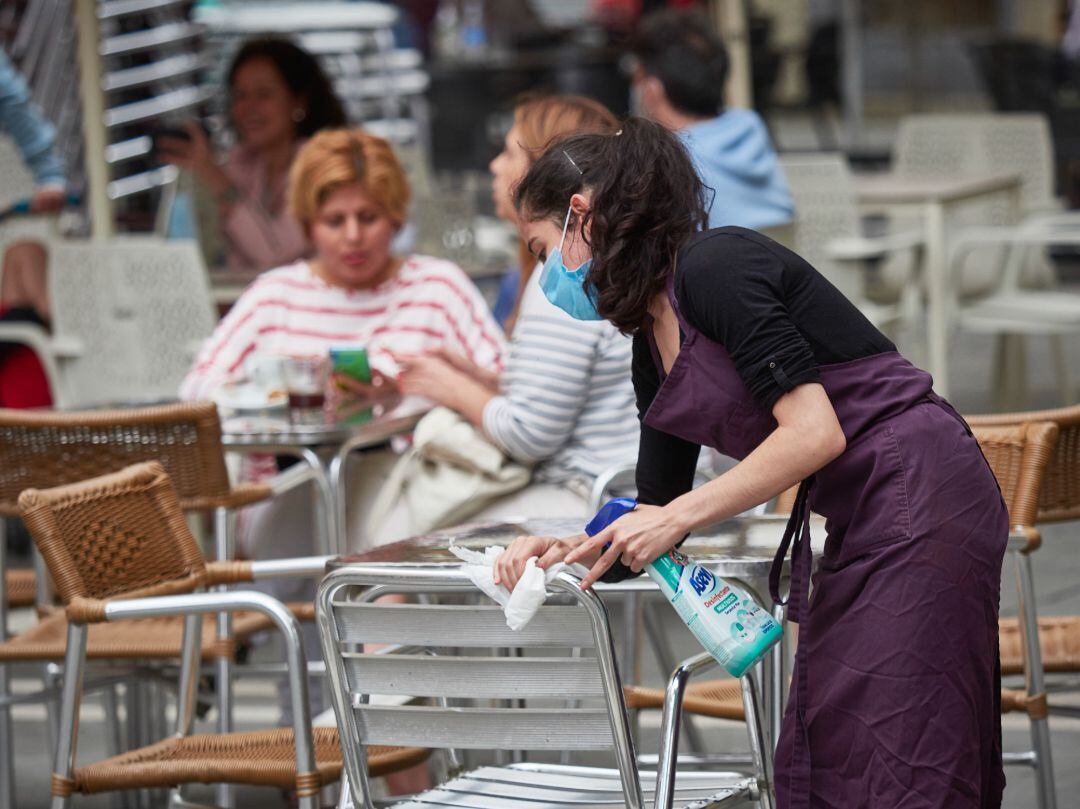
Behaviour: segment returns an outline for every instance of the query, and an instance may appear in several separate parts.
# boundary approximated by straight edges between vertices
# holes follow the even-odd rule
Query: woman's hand
[[[508,590],[513,591],[525,568],[528,558],[538,557],[537,567],[545,569],[563,560],[570,551],[588,537],[583,534],[567,538],[541,537],[529,536],[516,538],[496,559],[493,566],[493,578],[495,583],[504,585]]]
[[[482,368],[471,360],[461,355],[444,348],[440,348],[428,355],[440,359],[456,370],[462,373],[481,384],[495,391],[498,390],[500,376],[496,373]]]
[[[190,171],[217,196],[223,196],[231,185],[231,181],[217,163],[205,132],[197,122],[190,121],[185,124],[184,128],[190,136],[190,140],[163,136],[157,139],[158,155],[162,161]]]
[[[347,403],[379,400],[397,394],[397,386],[393,380],[373,370],[371,383],[364,383],[350,375],[338,372],[332,375],[329,392],[334,406]]]
[[[671,549],[683,538],[687,531],[668,508],[639,504],[633,511],[624,515],[598,534],[587,539],[566,555],[565,562],[570,563],[582,561],[589,563],[590,557],[600,556],[592,565],[590,571],[582,580],[581,589],[588,589],[618,560],[635,572],[640,572],[645,566]],[[602,550],[609,543],[607,550]]]
[[[397,379],[398,388],[406,395],[418,395],[453,409],[457,409],[455,394],[463,380],[468,381],[468,377],[446,361],[434,355],[392,355],[400,370]]]

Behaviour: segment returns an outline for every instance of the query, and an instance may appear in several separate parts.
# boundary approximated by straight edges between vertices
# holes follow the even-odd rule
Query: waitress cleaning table
[[[614,135],[579,135],[552,145],[523,178],[516,192],[523,237],[544,265],[540,283],[550,300],[578,319],[606,319],[634,337],[633,380],[643,425],[637,470],[639,507],[595,537],[521,537],[500,558],[495,575],[512,586],[529,556],[539,556],[541,568],[563,559],[592,565],[582,585],[634,575],[693,531],[758,505],[800,481],[799,495],[772,570],[774,600],[783,559],[790,549],[793,561],[788,618],[801,626],[791,698],[777,749],[776,788],[779,807],[1000,807],[1004,779],[1001,764],[997,622],[1001,567],[1009,520],[994,478],[964,420],[933,391],[931,375],[915,367],[804,259],[756,232],[730,226],[704,231],[707,194],[677,138],[655,124],[632,118]],[[741,461],[729,472],[692,490],[699,447],[710,446]],[[807,521],[811,510],[827,518],[828,539],[812,583]]]

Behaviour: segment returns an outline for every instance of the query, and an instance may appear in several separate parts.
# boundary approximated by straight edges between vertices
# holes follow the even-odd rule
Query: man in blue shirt
[[[665,10],[643,17],[630,47],[635,60],[633,88],[639,112],[677,132],[684,141],[706,187],[712,191],[709,227],[735,225],[758,230],[779,227],[792,222],[795,207],[763,120],[753,110],[725,109],[723,92],[728,70],[728,58],[725,48],[712,31],[710,21],[700,12]]]

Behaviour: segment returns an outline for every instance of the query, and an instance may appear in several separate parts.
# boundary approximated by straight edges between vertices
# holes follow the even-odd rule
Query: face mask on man
[[[594,285],[586,283],[585,279],[592,264],[591,257],[574,270],[567,268],[563,260],[562,253],[572,208],[567,213],[559,246],[547,256],[539,280],[540,287],[549,301],[575,319],[589,321],[603,320],[596,307],[597,293]]]

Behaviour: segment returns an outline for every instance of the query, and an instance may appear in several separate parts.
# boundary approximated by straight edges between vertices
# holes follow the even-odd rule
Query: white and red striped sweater
[[[424,352],[444,348],[466,357],[485,369],[502,372],[506,342],[477,288],[458,266],[446,260],[424,256],[408,256],[396,276],[371,290],[349,290],[327,284],[303,261],[263,273],[247,288],[201,349],[195,364],[181,384],[180,395],[183,399],[206,399],[222,384],[244,377],[244,360],[253,355],[305,355],[325,352],[333,345],[366,345],[373,368],[391,376],[397,371],[386,350],[404,353]]]

